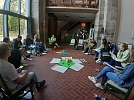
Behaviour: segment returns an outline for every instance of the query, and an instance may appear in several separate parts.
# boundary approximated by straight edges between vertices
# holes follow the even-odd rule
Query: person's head
[[[54,35],[51,36],[54,37]]]
[[[26,51],[25,48],[21,48],[19,49],[21,56],[26,55]]]
[[[132,49],[130,53],[129,62],[134,62],[134,49]]]
[[[38,34],[35,34],[34,37],[35,39],[38,38]]]
[[[7,58],[11,55],[11,53],[10,48],[8,43],[4,42],[0,42],[0,59]]]
[[[9,44],[10,42],[10,38],[9,37],[5,37],[4,39],[3,37],[3,42],[5,42]]]
[[[30,35],[28,33],[26,36],[26,39],[29,39],[30,37]]]
[[[121,43],[120,46],[120,51],[124,51],[128,49],[128,44],[125,43]]]
[[[107,43],[107,39],[105,38],[102,39],[102,44],[106,45]]]
[[[17,40],[20,41],[22,40],[22,36],[18,35]]]

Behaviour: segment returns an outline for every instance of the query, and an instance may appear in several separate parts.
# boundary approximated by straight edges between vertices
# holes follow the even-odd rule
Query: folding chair
[[[57,6],[57,0],[49,0],[49,5],[52,6]]]
[[[96,8],[97,3],[96,0],[86,0],[86,6],[88,6],[90,8]]]
[[[69,45],[74,45],[75,43],[75,39],[71,39],[71,41]]]
[[[83,7],[84,5],[84,0],[74,0],[74,6],[78,6],[76,5]]]
[[[121,100],[127,100],[127,98],[129,97],[129,95],[131,93],[131,91],[134,86],[134,84],[132,84],[130,88],[127,89],[126,88],[122,88],[118,86],[117,84],[110,80],[107,83],[105,83],[105,87],[104,90],[105,92],[108,92],[110,93],[119,99]],[[114,91],[120,94],[122,94],[124,96],[124,98],[122,98],[118,94],[116,95],[114,92]],[[111,91],[111,89],[114,90],[114,91]],[[110,88],[112,88],[110,89]]]
[[[20,88],[16,90],[13,91],[9,90],[9,88],[7,86],[0,73],[0,87],[2,91],[1,91],[3,95],[6,94],[9,97],[9,100],[16,100],[16,99],[19,99],[25,96],[28,92],[31,92],[32,98],[34,100],[34,95],[33,95],[32,87],[31,87],[31,84],[30,81],[26,84]],[[19,95],[22,93],[25,89],[27,89],[28,87],[31,88],[27,92],[21,95],[20,97]],[[18,96],[19,96],[19,97]]]
[[[61,5],[64,6],[72,6],[72,0],[61,0]]]

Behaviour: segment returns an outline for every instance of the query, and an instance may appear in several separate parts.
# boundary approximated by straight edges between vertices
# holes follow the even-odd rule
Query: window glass
[[[20,19],[20,35],[22,36],[22,40],[24,40],[26,38],[27,30],[27,20],[23,19]]]
[[[0,41],[3,41],[3,37],[2,30],[2,14],[0,14]]]
[[[27,0],[21,0],[21,15],[27,16]]]
[[[5,0],[0,0],[0,9],[3,9],[4,4]]]
[[[13,16],[8,16],[8,24],[9,32],[9,36],[11,41],[18,36],[18,18]]]
[[[11,0],[10,5],[10,11],[16,13],[18,13],[18,0]]]

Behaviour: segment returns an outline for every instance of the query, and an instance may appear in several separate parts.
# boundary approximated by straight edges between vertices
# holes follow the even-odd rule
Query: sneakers
[[[47,53],[47,51],[43,51],[43,53]]]
[[[94,77],[88,76],[89,80],[90,80],[94,83],[96,83],[97,79]]]
[[[102,83],[96,83],[95,86],[103,90],[104,88],[105,87],[100,84]]]
[[[89,55],[89,53],[85,53],[83,54]]]
[[[44,79],[43,81],[39,82],[38,85],[35,86],[38,91],[41,87],[43,87],[46,82]]]
[[[42,53],[43,55],[48,53]]]
[[[31,61],[33,59],[30,58],[28,58],[26,59]]]
[[[84,51],[81,52],[84,53]]]
[[[96,60],[96,63],[101,63],[101,59],[97,59],[99,60]]]

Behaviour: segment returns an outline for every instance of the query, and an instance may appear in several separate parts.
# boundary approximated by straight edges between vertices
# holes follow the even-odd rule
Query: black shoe
[[[38,91],[41,87],[43,87],[46,82],[45,80],[42,81],[38,83],[40,84],[35,86]]]
[[[97,56],[96,58],[95,56],[95,60],[98,60]]]

